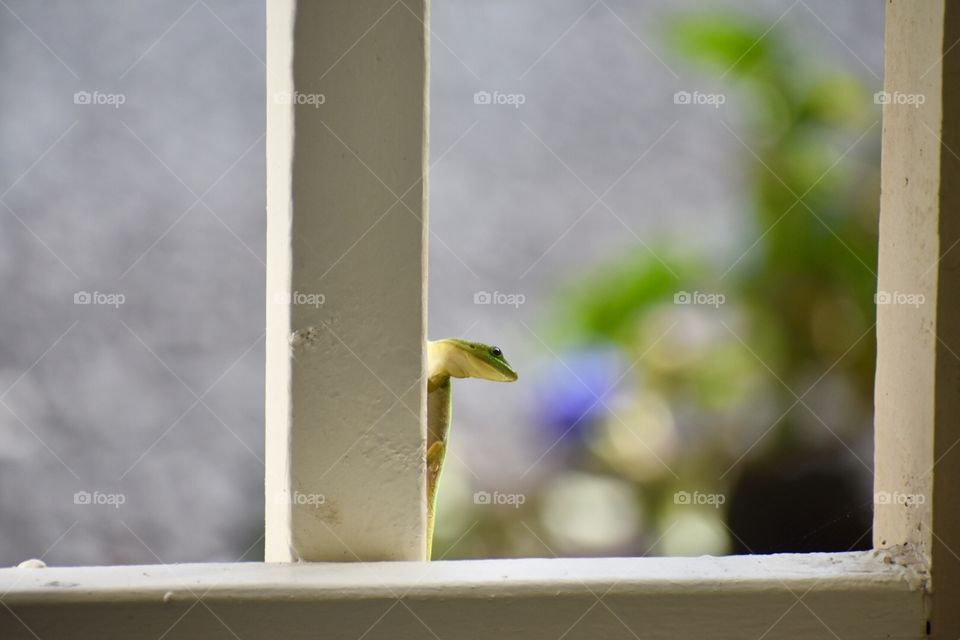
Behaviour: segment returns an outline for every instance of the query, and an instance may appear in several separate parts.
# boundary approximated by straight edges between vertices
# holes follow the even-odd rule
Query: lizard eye
[[[491,355],[495,357],[500,357],[502,356],[502,352],[500,348],[496,346],[492,346],[490,350]]]

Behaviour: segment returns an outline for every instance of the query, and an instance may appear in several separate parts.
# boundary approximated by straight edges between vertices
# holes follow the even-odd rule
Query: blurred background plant
[[[794,39],[742,13],[675,15],[665,32],[675,58],[706,75],[722,73],[724,93],[731,103],[740,153],[729,161],[747,165],[750,228],[734,261],[713,260],[692,254],[684,244],[667,240],[622,255],[572,281],[556,297],[553,312],[536,330],[555,357],[520,378],[532,388],[528,417],[547,456],[562,462],[551,473],[510,491],[486,492],[455,476],[441,494],[437,549],[452,557],[544,555],[665,554],[839,550],[869,547],[872,506],[872,397],[875,351],[874,302],[878,223],[880,114],[861,78],[821,59]]]

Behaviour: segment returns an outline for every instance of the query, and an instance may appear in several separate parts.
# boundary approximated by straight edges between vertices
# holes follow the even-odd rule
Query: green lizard
[[[428,431],[427,454],[427,560],[431,558],[436,511],[437,484],[444,460],[452,413],[451,378],[464,378],[471,377],[504,382],[511,382],[517,379],[517,374],[504,357],[499,347],[452,338],[428,342]]]

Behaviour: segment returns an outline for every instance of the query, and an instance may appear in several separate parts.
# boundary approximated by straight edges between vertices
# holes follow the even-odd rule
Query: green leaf
[[[743,74],[760,64],[769,63],[774,47],[773,41],[766,38],[764,28],[747,18],[733,14],[713,12],[708,14],[685,15],[675,19],[668,26],[668,38],[673,47],[681,54],[695,62],[704,63],[726,70],[732,68],[732,73]]]

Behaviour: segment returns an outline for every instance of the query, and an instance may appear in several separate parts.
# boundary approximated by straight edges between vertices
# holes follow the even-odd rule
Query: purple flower
[[[547,368],[536,384],[535,397],[537,420],[545,429],[552,440],[559,438],[581,441],[595,422],[607,413],[606,403],[614,392],[624,368],[624,362],[619,350],[606,346],[561,353]]]

